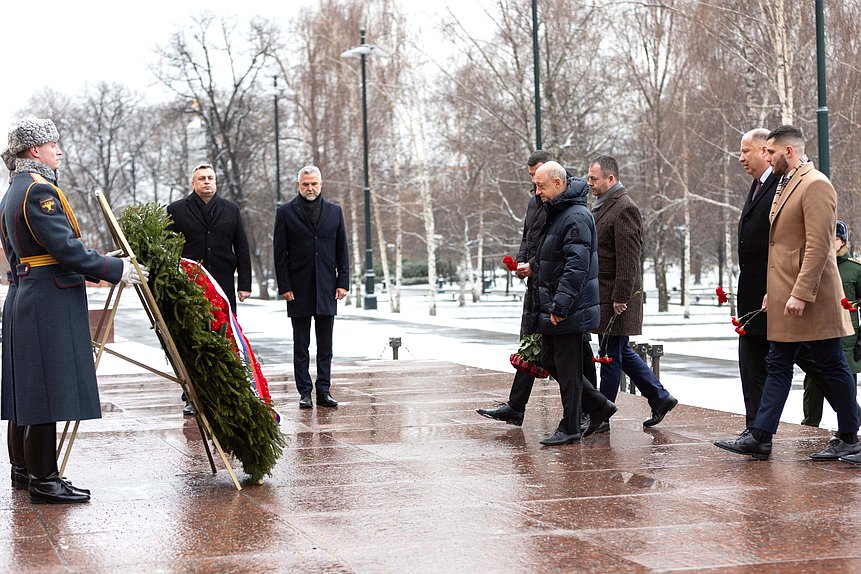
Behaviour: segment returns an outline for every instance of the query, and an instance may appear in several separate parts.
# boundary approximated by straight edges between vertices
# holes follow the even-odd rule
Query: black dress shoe
[[[44,479],[40,479],[33,477],[30,478],[29,493],[30,502],[34,504],[59,504],[82,503],[90,500],[89,494],[77,489],[66,481],[60,478],[55,473]]]
[[[839,460],[856,465],[861,465],[861,454],[852,454],[854,455],[841,456]]]
[[[669,412],[678,404],[678,400],[669,394],[668,398],[663,401],[656,407],[652,409],[650,418],[643,422],[643,426],[648,427],[654,426],[660,423],[666,415]]]
[[[833,437],[829,442],[827,447],[820,452],[812,454],[809,457],[814,460],[837,460],[846,457],[861,454],[861,442],[857,442],[852,444],[847,443],[837,437]]]
[[[195,414],[193,408],[192,403],[191,405],[190,401],[186,400],[184,407],[182,412],[184,416],[192,416]]]
[[[590,415],[586,412],[581,418],[580,430],[581,434],[586,432],[589,426],[590,422]]]
[[[301,395],[299,403],[299,409],[305,409],[312,408],[313,405],[310,393],[306,393]]]
[[[723,441],[717,441],[712,444],[725,450],[738,454],[749,455],[758,460],[768,460],[772,450],[772,442],[761,442],[757,440],[751,435],[749,430],[746,429],[739,437],[733,440]]]
[[[609,419],[603,422],[593,431],[589,434],[602,434],[610,432],[611,428]]]
[[[605,430],[601,432],[609,432],[609,419],[619,410],[615,404],[608,400],[603,407],[596,411],[590,413],[590,422],[589,426],[582,436],[585,437],[597,433],[604,423],[608,423]]]
[[[338,402],[332,397],[330,393],[327,392],[322,394],[317,394],[317,402],[318,406],[327,407],[338,407]]]
[[[556,446],[574,443],[579,441],[581,437],[580,433],[573,434],[569,434],[559,429],[557,429],[554,433],[540,442],[540,444],[547,446]]]
[[[517,426],[521,426],[523,422],[524,413],[515,410],[506,403],[505,403],[495,409],[476,409],[477,413],[488,418],[506,422],[506,423]]]

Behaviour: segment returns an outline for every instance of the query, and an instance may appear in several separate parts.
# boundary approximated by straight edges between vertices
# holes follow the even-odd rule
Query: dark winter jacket
[[[546,220],[547,212],[539,198],[535,196],[533,186],[533,195],[529,201],[525,218],[521,244],[515,260],[520,263],[528,263],[534,272],[538,266],[537,258],[541,235]],[[527,287],[524,297],[520,337],[535,333],[538,325],[537,292],[535,274],[527,278]]]
[[[567,334],[592,331],[598,327],[600,321],[597,240],[595,223],[586,201],[588,190],[586,182],[579,178],[569,177],[565,191],[545,205],[547,218],[538,257],[537,283],[539,292],[540,332],[547,334]],[[551,314],[565,319],[554,327],[550,321]]]

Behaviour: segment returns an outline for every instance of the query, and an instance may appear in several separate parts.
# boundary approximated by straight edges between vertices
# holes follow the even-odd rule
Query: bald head
[[[533,179],[536,189],[535,193],[542,202],[547,202],[552,200],[564,191],[567,185],[567,173],[564,167],[555,161],[548,161],[540,166],[536,171]]]
[[[742,136],[740,148],[739,162],[745,170],[748,175],[755,179],[759,179],[769,166],[768,157],[766,151],[766,144],[769,130],[762,128],[757,128],[747,132]]]

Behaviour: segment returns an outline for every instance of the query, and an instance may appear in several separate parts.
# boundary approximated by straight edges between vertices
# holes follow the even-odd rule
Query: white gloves
[[[149,274],[148,270],[145,266],[138,264],[142,274],[142,276],[138,274],[137,270],[131,262],[129,257],[120,258],[123,263],[123,272],[121,280],[122,284],[127,287],[140,284],[147,281]]]

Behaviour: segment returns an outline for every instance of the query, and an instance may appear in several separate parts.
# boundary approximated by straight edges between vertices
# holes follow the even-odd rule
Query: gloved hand
[[[859,339],[856,343],[854,348],[853,357],[856,362],[861,360],[861,338],[859,338]]]
[[[123,273],[121,281],[124,286],[131,286],[140,284],[146,281],[149,275],[148,269],[144,266],[139,264],[139,267],[143,276],[139,275],[137,270],[128,257],[121,258],[123,265]]]
[[[123,254],[123,250],[119,249],[105,253],[106,258],[107,257],[121,257]]]

